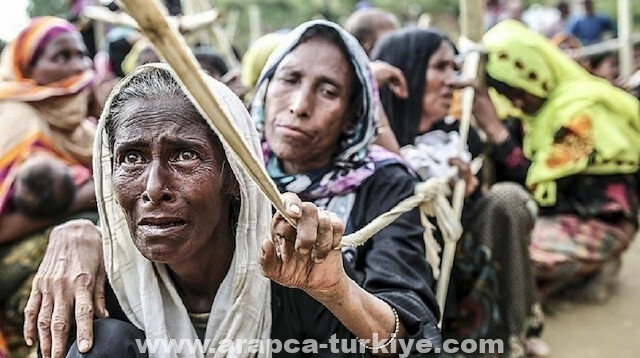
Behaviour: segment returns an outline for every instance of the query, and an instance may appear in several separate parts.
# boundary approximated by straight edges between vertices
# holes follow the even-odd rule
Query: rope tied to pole
[[[439,177],[429,179],[416,185],[413,195],[401,201],[393,208],[387,212],[382,214],[361,229],[354,233],[343,237],[339,248],[346,246],[356,247],[364,244],[367,240],[392,223],[401,215],[419,207],[421,222],[425,229],[423,234],[427,261],[432,268],[434,277],[438,277],[440,273],[440,259],[439,255],[441,248],[433,235],[434,226],[428,218],[434,216],[445,242],[456,241],[461,236],[463,228],[447,198],[450,193],[449,178]]]
[[[140,28],[153,44],[159,53],[171,67],[177,80],[205,118],[210,121],[221,140],[227,142],[234,152],[241,165],[276,209],[295,227],[297,222],[287,215],[281,195],[272,179],[268,175],[262,163],[248,147],[230,115],[219,105],[219,100],[207,86],[198,69],[199,65],[175,26],[171,26],[164,17],[157,0],[119,0],[124,4],[125,11],[138,22]],[[433,236],[434,225],[429,221],[429,217],[435,217],[446,244],[453,243],[453,247],[462,234],[462,226],[447,197],[450,193],[449,181],[455,174],[444,177],[431,179],[416,185],[414,195],[402,201],[388,212],[381,215],[359,231],[343,237],[338,248],[346,246],[358,246],[364,244],[367,240],[397,219],[402,214],[419,207],[422,224],[425,228],[423,236],[425,243],[426,259],[433,269],[434,277],[440,277],[440,246]]]

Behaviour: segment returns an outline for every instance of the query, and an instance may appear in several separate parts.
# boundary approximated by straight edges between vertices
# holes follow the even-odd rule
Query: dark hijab
[[[410,96],[406,99],[397,98],[386,84],[380,88],[380,98],[392,129],[401,147],[409,144],[413,144],[418,132],[422,109],[422,100],[425,84],[427,66],[431,56],[437,51],[443,41],[447,41],[456,49],[446,35],[438,30],[432,29],[423,29],[413,27],[397,30],[382,38],[373,49],[371,56],[372,60],[381,60],[402,70],[406,78]]]

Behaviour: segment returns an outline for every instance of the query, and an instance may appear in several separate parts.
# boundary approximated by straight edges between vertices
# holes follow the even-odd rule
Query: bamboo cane
[[[572,58],[577,59],[591,56],[613,51],[617,51],[621,48],[628,45],[632,46],[640,42],[640,33],[634,33],[629,35],[626,39],[619,38],[615,38],[607,40],[590,45],[571,50],[570,55]]]
[[[445,240],[441,266],[441,271],[437,286],[436,295],[437,301],[440,308],[440,316],[439,325],[442,324],[451,271],[453,264],[457,243],[460,237],[454,237],[449,240]],[[466,149],[472,114],[472,110],[475,92],[474,88],[470,86],[462,90],[461,97],[461,105],[460,140],[458,150],[460,156]],[[465,77],[477,77],[482,57],[480,49],[472,45],[471,41],[463,37],[460,40],[460,49],[468,48],[468,52],[465,58],[462,75]],[[466,188],[466,182],[462,179],[458,179],[455,184],[452,201],[453,208],[458,220],[461,218]]]
[[[161,5],[158,0],[120,0],[128,14],[137,21],[141,30],[153,44],[159,53],[174,70],[178,80],[194,99],[199,108],[213,125],[221,139],[228,143],[238,157],[241,164],[246,171],[252,178],[264,194],[284,217],[293,224],[294,220],[286,214],[281,195],[259,160],[247,146],[233,121],[221,108],[216,98],[206,84],[204,78],[200,75],[198,63],[183,38],[178,32],[175,26],[170,25],[161,11]]]
[[[225,30],[218,24],[214,24],[208,28],[208,32],[210,39],[222,53],[224,56],[230,69],[240,69],[241,65],[233,50],[231,43],[227,37]],[[208,1],[204,0],[190,0],[195,10],[202,11],[210,10],[210,5]]]
[[[178,27],[182,33],[193,32],[204,28],[214,23],[219,18],[219,12],[216,10],[210,10],[196,14],[180,16],[180,18],[170,17],[167,21],[173,25]],[[138,28],[138,24],[132,17],[125,13],[114,12],[102,6],[87,6],[83,12],[83,16],[100,23],[107,23],[134,28]]]

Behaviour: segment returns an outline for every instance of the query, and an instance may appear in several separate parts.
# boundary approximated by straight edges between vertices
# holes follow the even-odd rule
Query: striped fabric
[[[39,101],[50,97],[67,95],[76,93],[90,85],[94,79],[94,72],[90,71],[43,86],[38,85],[31,79],[26,77],[26,72],[35,57],[42,52],[48,42],[58,34],[70,32],[79,32],[72,24],[63,19],[50,16],[33,18],[29,24],[6,49],[3,53],[0,69],[0,100]]]

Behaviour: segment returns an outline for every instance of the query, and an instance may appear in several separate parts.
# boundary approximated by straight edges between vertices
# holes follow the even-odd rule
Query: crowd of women
[[[243,61],[243,84],[213,49],[195,49],[206,83],[283,195],[286,213],[274,213],[227,143],[217,133],[145,38],[129,30],[117,39],[129,52],[110,62],[110,72],[91,61],[79,31],[69,22],[55,17],[35,18],[2,54],[0,94],[0,356],[23,357],[39,351],[46,357],[96,357],[191,356],[181,352],[144,353],[135,340],[201,340],[205,344],[198,356],[226,356],[219,348],[224,340],[313,340],[327,349],[310,352],[240,350],[237,356],[395,356],[405,346],[410,356],[441,356],[406,342],[428,341],[430,347],[441,348],[444,339],[501,339],[505,351],[471,355],[518,357],[550,354],[543,340],[543,303],[550,295],[580,292],[581,299],[604,302],[637,227],[640,144],[640,106],[637,99],[585,70],[553,43],[514,20],[505,20],[487,31],[482,41],[488,52],[485,81],[459,77],[460,53],[451,38],[436,28],[399,27],[392,15],[379,10],[360,10],[343,27],[323,19],[307,22],[288,32],[271,34],[257,42]],[[428,259],[423,226],[418,208],[404,214],[361,246],[336,249],[343,235],[355,232],[414,193],[417,182],[452,174],[467,183],[458,244],[442,324],[434,293],[439,270]],[[457,90],[475,87],[473,112],[477,125],[465,139],[455,111]],[[360,342],[334,352],[327,343],[336,338]],[[471,168],[475,157],[493,164],[478,173]],[[298,220],[295,228],[282,215]]]

